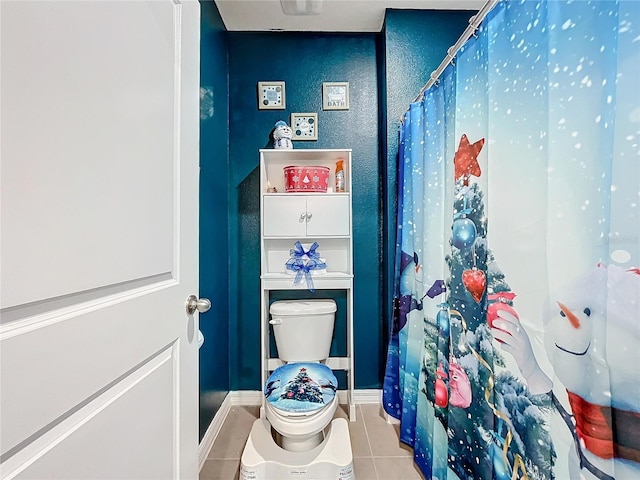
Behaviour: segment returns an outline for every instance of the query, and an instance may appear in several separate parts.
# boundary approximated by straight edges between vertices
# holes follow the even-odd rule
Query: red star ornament
[[[464,176],[464,186],[468,185],[469,178],[470,174],[479,177],[481,174],[481,170],[477,158],[484,144],[484,138],[483,138],[472,144],[470,144],[467,135],[463,134],[460,140],[459,146],[454,158],[455,172],[455,181]]]

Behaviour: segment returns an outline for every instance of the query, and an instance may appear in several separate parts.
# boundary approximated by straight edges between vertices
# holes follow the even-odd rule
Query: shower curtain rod
[[[468,26],[453,46],[447,50],[447,54],[436,70],[432,72],[428,81],[422,88],[419,93],[410,103],[413,103],[421,99],[424,94],[433,84],[437,82],[439,77],[445,69],[454,59],[458,51],[467,41],[470,37],[474,35],[479,26],[486,16],[498,2],[500,0],[487,0],[478,13],[470,18]],[[406,111],[402,116],[401,121],[404,121]]]

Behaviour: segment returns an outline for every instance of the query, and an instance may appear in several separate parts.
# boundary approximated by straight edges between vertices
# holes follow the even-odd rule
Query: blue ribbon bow
[[[294,245],[294,249],[290,249],[290,256],[294,258],[298,258],[302,259],[305,255],[311,260],[320,261],[320,254],[316,251],[319,246],[318,242],[314,242],[310,247],[308,251],[305,251],[299,240]]]
[[[326,263],[315,259],[310,259],[306,261],[301,258],[298,257],[289,259],[286,263],[286,268],[296,273],[293,284],[295,285],[299,284],[304,276],[307,286],[310,292],[314,292],[315,290],[311,273],[313,270],[326,268]]]
[[[303,275],[306,281],[307,285],[310,292],[314,292],[315,290],[312,277],[310,272],[315,268],[315,261],[310,261],[306,263],[300,258],[291,258],[286,264],[287,269],[294,271],[296,274],[293,284],[296,285],[301,282]]]

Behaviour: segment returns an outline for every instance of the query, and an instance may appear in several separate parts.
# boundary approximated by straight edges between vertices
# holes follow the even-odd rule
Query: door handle
[[[204,313],[208,311],[211,307],[211,301],[206,298],[202,298],[198,299],[195,295],[190,295],[186,300],[185,306],[187,314],[190,315],[195,314],[196,310],[200,313]]]

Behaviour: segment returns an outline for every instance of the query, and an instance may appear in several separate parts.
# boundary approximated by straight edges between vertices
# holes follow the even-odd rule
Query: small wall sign
[[[258,82],[258,109],[286,109],[285,82],[281,81],[272,81],[270,82]]]
[[[293,133],[292,140],[318,140],[318,122],[317,113],[291,113],[291,126]]]
[[[323,92],[322,96],[323,100],[323,110],[349,110],[349,82],[323,82]]]

